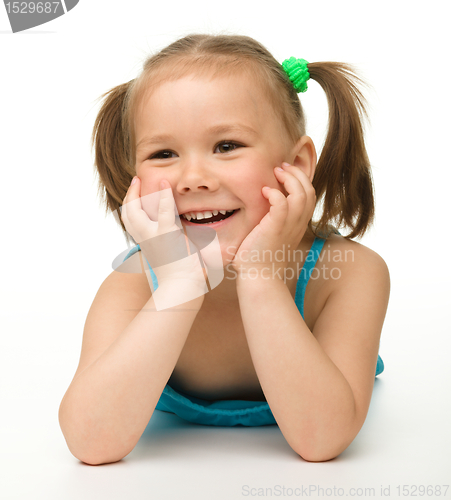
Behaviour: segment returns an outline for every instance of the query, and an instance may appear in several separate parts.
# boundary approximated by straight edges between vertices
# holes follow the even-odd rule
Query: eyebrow
[[[230,133],[237,133],[244,132],[255,136],[257,133],[253,128],[243,124],[221,124],[210,127],[208,130],[207,128],[207,133],[212,135],[216,135]],[[149,137],[145,137],[139,141],[136,147],[137,150],[142,147],[160,143],[165,142],[173,141],[174,137],[169,134],[162,134]]]
[[[141,147],[170,141],[174,139],[172,135],[166,134],[161,134],[163,135],[158,135],[150,137],[145,137],[139,141],[136,147],[137,151]]]
[[[220,134],[232,132],[245,132],[249,133],[253,135],[257,135],[257,133],[252,127],[242,124],[220,124],[211,127],[207,131],[208,133],[213,134]]]

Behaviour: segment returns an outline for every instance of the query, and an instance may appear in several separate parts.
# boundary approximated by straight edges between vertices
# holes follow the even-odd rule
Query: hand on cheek
[[[316,193],[309,179],[302,170],[286,163],[282,163],[283,168],[277,166],[274,170],[274,174],[281,188],[272,188],[265,185],[262,189],[262,195],[269,201],[270,207],[269,211],[243,241],[235,256],[233,263],[235,269],[245,274],[249,263],[245,258],[246,252],[250,252],[261,257],[258,262],[253,261],[250,267],[266,269],[268,265],[273,265],[276,252],[284,248],[297,248],[304,235],[313,214],[316,203]],[[287,265],[283,262],[276,264],[283,267]],[[239,259],[242,252],[243,260]]]

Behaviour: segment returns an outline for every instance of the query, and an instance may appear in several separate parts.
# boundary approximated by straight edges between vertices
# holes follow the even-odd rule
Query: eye
[[[176,156],[176,154],[171,151],[167,150],[163,150],[153,154],[148,158],[151,159],[168,159]]]
[[[231,141],[221,141],[215,148],[215,153],[217,152],[222,153],[222,154],[231,152],[243,146],[239,144]]]

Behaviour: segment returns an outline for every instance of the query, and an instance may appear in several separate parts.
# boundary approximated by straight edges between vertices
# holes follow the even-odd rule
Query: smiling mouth
[[[208,224],[220,221],[222,221],[228,218],[237,212],[240,209],[238,209],[231,212],[229,212],[224,215],[220,213],[219,213],[215,216],[209,217],[211,218],[196,220],[198,219],[191,219],[189,222],[196,224]]]

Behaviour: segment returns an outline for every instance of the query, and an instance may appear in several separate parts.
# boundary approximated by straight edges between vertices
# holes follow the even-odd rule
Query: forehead
[[[136,110],[135,121],[136,141],[140,142],[140,137],[147,132],[149,128],[172,127],[176,128],[181,124],[199,129],[202,123],[213,125],[223,122],[232,123],[237,122],[259,130],[262,134],[275,126],[280,133],[281,128],[264,89],[261,85],[256,84],[248,74],[242,72],[227,75],[197,74],[190,74],[177,78],[162,79],[148,86]]]

